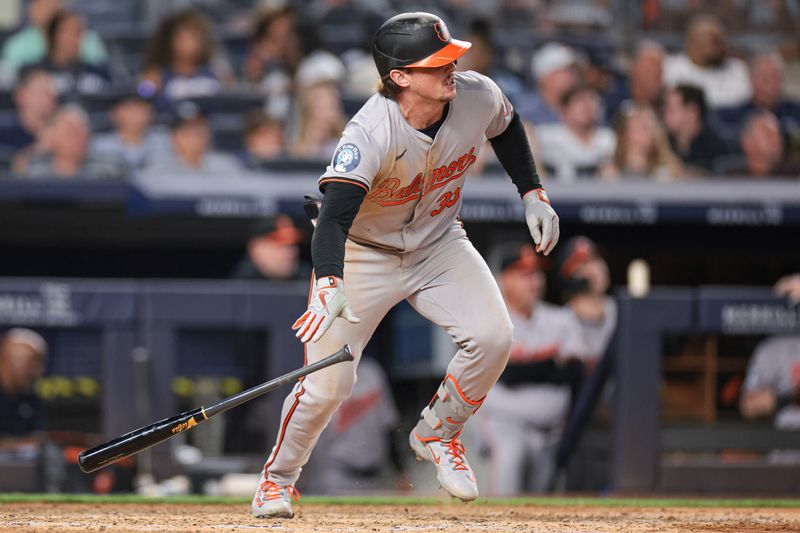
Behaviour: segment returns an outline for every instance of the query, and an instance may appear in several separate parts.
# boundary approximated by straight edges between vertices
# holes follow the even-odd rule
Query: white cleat
[[[292,507],[292,500],[299,501],[300,495],[293,485],[281,486],[271,481],[265,480],[262,473],[262,480],[255,494],[252,504],[252,511],[255,518],[292,518],[294,514]]]
[[[417,436],[416,431],[412,431],[409,439],[411,447],[419,460],[426,460],[434,463],[437,471],[437,479],[442,487],[452,496],[466,502],[478,498],[478,489],[474,474],[465,456],[465,448],[456,435],[452,440],[446,441],[437,438],[421,439]]]

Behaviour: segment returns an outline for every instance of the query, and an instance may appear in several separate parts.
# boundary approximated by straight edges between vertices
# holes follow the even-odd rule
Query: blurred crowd
[[[752,30],[800,20],[783,2],[772,2],[743,13],[735,0],[724,10],[715,2],[644,2],[636,25],[643,30],[661,15],[667,21],[680,20],[680,39],[634,39],[624,47],[608,36],[621,26],[609,1],[440,0],[412,5],[348,0],[238,2],[233,0],[131,4],[142,11],[135,39],[129,29],[116,36],[111,21],[99,21],[85,8],[103,2],[25,1],[17,29],[0,38],[0,80],[8,90],[0,100],[0,173],[25,178],[125,178],[133,172],[155,173],[163,179],[178,173],[219,178],[239,172],[297,168],[319,171],[332,154],[345,122],[374,91],[377,76],[369,50],[371,36],[381,22],[397,11],[420,8],[442,13],[454,34],[474,44],[457,67],[482,72],[497,81],[526,123],[542,176],[567,183],[579,179],[615,180],[633,178],[667,181],[720,176],[800,177],[800,103],[787,95],[787,67],[799,57],[796,31],[748,45],[741,19],[754,20]],[[128,2],[106,4],[123,15]],[[493,156],[487,149],[483,168],[492,168]]]

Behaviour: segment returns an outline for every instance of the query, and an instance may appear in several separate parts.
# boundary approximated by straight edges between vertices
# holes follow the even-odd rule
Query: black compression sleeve
[[[542,187],[535,165],[534,160],[523,124],[516,112],[504,132],[490,140],[495,153],[502,166],[518,189],[520,196],[524,196],[529,191]]]
[[[343,277],[344,247],[348,232],[366,194],[365,189],[358,185],[340,182],[331,182],[327,186],[311,243],[311,251],[316,279],[326,276]]]

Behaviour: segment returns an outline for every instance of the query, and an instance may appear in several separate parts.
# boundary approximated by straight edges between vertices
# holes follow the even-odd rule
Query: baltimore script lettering
[[[448,164],[433,169],[430,173],[430,179],[426,179],[422,172],[418,173],[409,185],[402,187],[400,179],[396,178],[388,178],[373,188],[366,198],[382,206],[395,206],[420,199],[424,195],[462,177],[476,160],[474,153],[475,149],[473,146],[468,152]]]

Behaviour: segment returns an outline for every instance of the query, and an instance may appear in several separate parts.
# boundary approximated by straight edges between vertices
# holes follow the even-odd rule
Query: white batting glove
[[[546,193],[541,187],[528,192],[523,197],[526,221],[536,246],[536,251],[541,253],[547,255],[552,251],[558,241],[560,233],[558,216],[552,207]]]
[[[353,313],[345,296],[343,279],[332,276],[326,276],[317,280],[315,292],[305,313],[293,324],[292,329],[297,330],[296,337],[304,343],[311,342],[317,342],[329,328],[335,318],[340,316],[353,324],[361,322]]]

